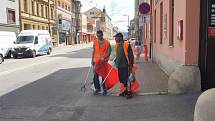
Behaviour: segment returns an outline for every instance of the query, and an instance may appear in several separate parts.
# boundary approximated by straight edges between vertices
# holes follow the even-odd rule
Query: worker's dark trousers
[[[121,83],[123,83],[126,90],[127,90],[128,85],[127,87],[128,83],[128,76],[129,74],[128,67],[120,67],[122,68],[118,68],[118,74],[120,82]]]

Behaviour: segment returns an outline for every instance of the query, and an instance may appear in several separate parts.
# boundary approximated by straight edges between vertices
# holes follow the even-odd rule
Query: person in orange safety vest
[[[116,58],[114,64],[118,69],[118,75],[120,82],[121,83],[123,84],[125,88],[124,92],[120,93],[120,96],[124,96],[128,99],[132,97],[131,91],[129,89],[129,84],[128,86],[129,80],[129,76],[132,71],[133,64],[134,62],[134,58],[132,49],[128,41],[125,41],[124,42],[122,33],[118,33],[114,36],[116,41],[115,50]]]
[[[100,29],[98,32],[97,30],[97,38],[94,40],[93,45],[92,61],[91,62],[92,66],[96,66],[95,65],[100,63],[101,62],[108,62],[112,49],[111,48],[109,41],[105,40],[103,37],[103,33]],[[100,84],[99,82],[99,78],[98,74],[94,71],[94,75],[93,80],[94,86],[95,88],[94,95],[98,95],[101,90]],[[105,83],[103,83],[102,88],[102,94],[105,95],[107,94],[107,91],[105,87]],[[102,83],[104,80],[105,79],[102,79]],[[96,70],[96,67],[95,68]]]

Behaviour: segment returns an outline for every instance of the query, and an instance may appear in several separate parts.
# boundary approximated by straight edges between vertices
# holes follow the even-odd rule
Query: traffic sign
[[[144,2],[140,4],[139,7],[139,12],[142,14],[148,14],[150,11],[150,5],[148,3]]]

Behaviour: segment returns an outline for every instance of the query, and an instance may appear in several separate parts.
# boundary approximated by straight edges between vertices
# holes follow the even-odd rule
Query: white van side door
[[[34,41],[34,48],[36,52],[36,55],[38,53],[39,45],[39,37],[37,36],[35,36]]]
[[[39,35],[38,40],[38,49],[36,50],[40,51],[38,52],[42,54],[46,52],[45,47],[46,43],[45,36],[43,35]]]

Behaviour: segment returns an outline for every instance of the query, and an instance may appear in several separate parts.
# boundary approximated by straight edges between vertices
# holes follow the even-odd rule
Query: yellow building
[[[20,31],[25,30],[33,29],[36,30],[47,30],[49,31],[52,38],[53,45],[56,46],[57,44],[56,19],[56,0],[18,0],[21,2],[19,3],[20,9]]]

